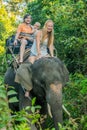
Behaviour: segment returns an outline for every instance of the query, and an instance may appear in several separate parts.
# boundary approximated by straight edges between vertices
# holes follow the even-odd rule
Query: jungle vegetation
[[[22,111],[18,113],[16,113],[17,117],[11,117],[9,116],[10,110],[8,107],[8,102],[6,90],[4,87],[4,73],[5,73],[8,66],[7,62],[6,61],[6,48],[5,43],[6,45],[6,39],[13,34],[15,34],[18,25],[21,21],[21,18],[25,15],[23,14],[30,13],[32,16],[32,24],[33,24],[37,21],[41,22],[41,27],[43,27],[44,22],[48,19],[52,19],[54,22],[54,28],[55,40],[54,45],[57,51],[57,57],[59,57],[66,65],[69,71],[70,79],[69,83],[66,86],[63,90],[63,103],[66,108],[68,112],[64,112],[64,122],[62,127],[59,123],[60,129],[61,130],[87,130],[87,0],[24,0],[0,0],[0,129],[6,128],[6,130],[19,130],[23,129],[25,130],[29,130],[29,127],[27,126],[27,114],[25,110]],[[32,115],[28,115],[32,117],[33,121],[32,123],[38,122],[38,118],[41,116],[36,113],[35,112],[35,108],[34,104],[35,100],[33,100],[32,102],[32,106],[31,108],[27,108],[25,109],[30,109],[33,113]],[[54,130],[53,125],[53,123],[48,118],[47,123],[46,130]],[[21,123],[17,125],[15,124],[15,120],[21,121]],[[10,101],[16,101],[16,99],[15,98]],[[14,92],[9,92],[9,94],[11,93],[12,94]]]

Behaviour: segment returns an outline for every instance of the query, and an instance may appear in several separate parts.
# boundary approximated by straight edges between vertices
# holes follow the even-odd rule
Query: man
[[[32,15],[26,14],[23,19],[23,23],[18,26],[17,32],[15,38],[14,45],[17,45],[17,40],[19,40],[21,44],[20,47],[20,56],[19,63],[22,63],[23,61],[23,57],[25,50],[26,45],[30,42],[33,43],[33,34],[34,30],[31,24],[30,24],[32,19],[31,16]]]

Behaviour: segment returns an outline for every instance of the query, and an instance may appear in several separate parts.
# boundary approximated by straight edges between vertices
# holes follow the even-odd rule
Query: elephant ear
[[[30,74],[32,74],[32,63],[29,62],[29,64],[28,62],[26,66]]]
[[[21,70],[23,70],[23,69],[28,71],[31,76],[32,71],[32,67],[31,69],[32,64],[29,62],[27,63],[25,63],[21,64],[17,71],[19,71],[21,74]],[[23,73],[22,74],[23,76]]]
[[[29,63],[23,63],[25,64],[21,64],[19,68],[17,70],[15,78],[15,82],[17,82],[21,84],[23,86],[24,86],[25,89],[30,90],[32,89],[32,79],[31,81],[32,75],[31,64]]]

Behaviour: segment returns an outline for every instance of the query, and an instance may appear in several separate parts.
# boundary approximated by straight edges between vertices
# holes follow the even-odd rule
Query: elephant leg
[[[47,125],[47,120],[46,120],[48,116],[48,112],[47,103],[45,100],[41,105],[40,103],[41,107],[41,111],[40,112],[41,116],[40,120],[40,124],[42,128],[42,130],[46,130],[45,129]]]
[[[22,109],[28,107],[26,106],[31,106],[31,100],[29,98],[25,97],[25,93],[22,87],[20,87],[19,94],[19,109],[22,110]],[[37,130],[36,126],[34,125],[36,124],[30,124],[32,125],[28,124],[29,126],[30,128],[31,126],[31,130]],[[30,113],[31,115],[31,111],[27,111],[29,115]],[[29,123],[31,120],[33,119],[29,119]]]
[[[63,115],[62,117],[62,84],[58,83],[56,84],[51,84],[50,87],[50,91],[49,89],[46,93],[47,97],[46,95],[47,101],[51,107],[52,116],[53,116],[54,123],[56,130],[60,130],[58,128],[58,123],[61,123],[61,125],[63,120],[62,119]]]
[[[7,94],[7,98],[10,99],[13,97],[16,97],[19,101],[18,97],[18,93],[20,85],[14,82],[15,74],[14,69],[10,67],[11,68],[8,68],[5,74],[4,78],[4,82],[5,86],[7,89],[6,88],[7,92],[12,90],[16,91],[16,94],[13,94],[9,96]],[[19,102],[14,102],[12,103],[8,103],[9,107],[13,112],[18,111],[19,111]]]

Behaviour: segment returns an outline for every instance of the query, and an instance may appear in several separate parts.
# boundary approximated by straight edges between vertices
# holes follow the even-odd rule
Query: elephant
[[[48,111],[47,108],[47,103],[50,106],[53,119],[55,128],[57,130],[59,130],[58,125],[58,123],[61,123],[61,125],[63,121],[62,104],[62,89],[69,80],[69,73],[65,65],[59,58],[51,57],[46,57],[36,60],[32,65],[31,63],[27,63],[27,66],[26,63],[22,64],[19,70],[21,70],[23,67],[24,71],[27,67],[27,69],[29,80],[28,79],[29,85],[33,86],[30,92],[30,94],[31,98],[35,96],[37,98],[38,102],[42,107],[42,113],[46,113]],[[5,84],[12,85],[14,86],[17,92],[18,92],[19,106],[19,110],[26,106],[30,105],[30,103],[28,99],[24,96],[24,92],[21,86],[22,86],[21,82],[24,80],[25,76],[23,78],[19,78],[21,79],[20,83],[15,83],[14,78],[15,80],[15,73],[13,68],[11,66],[10,69],[8,69],[5,75]],[[11,83],[11,80],[14,83],[14,84]],[[27,89],[29,88],[24,87]],[[19,76],[21,75],[20,73]]]

